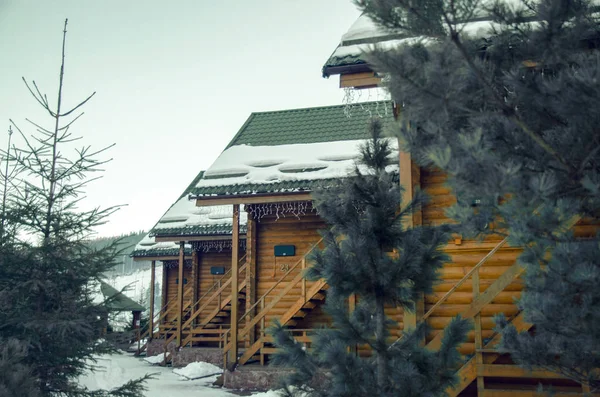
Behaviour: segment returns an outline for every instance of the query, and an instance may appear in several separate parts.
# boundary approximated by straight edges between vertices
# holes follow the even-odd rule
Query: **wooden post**
[[[355,310],[356,306],[357,299],[356,298],[356,294],[351,294],[348,299],[348,307],[349,313],[351,313]],[[359,353],[358,352],[358,348],[357,344],[349,347],[349,351],[355,354]]]
[[[307,278],[303,277],[301,283],[302,283],[301,287],[301,291],[303,302],[306,302],[307,297],[306,292],[307,294],[306,287],[306,279]],[[304,272],[306,268],[306,260],[304,256],[301,261],[301,271]]]
[[[178,270],[178,286],[177,305],[178,309],[177,322],[177,346],[181,347],[182,340],[183,308],[183,303],[184,267],[185,244],[182,240],[180,243],[179,257]]]
[[[247,313],[256,301],[256,259],[257,255],[256,251],[257,231],[256,221],[253,219],[252,214],[248,214],[246,241],[246,289],[246,311]],[[255,327],[253,327],[248,334],[248,339],[249,345],[253,344],[256,340],[256,336]],[[246,325],[248,325],[254,316],[254,312],[246,316]]]
[[[154,322],[153,324],[154,317],[154,313],[155,291],[155,259],[151,263],[151,269],[150,292],[150,296],[149,319],[149,339],[153,339],[154,329]]]
[[[484,380],[482,375],[483,367],[483,354],[480,350],[483,348],[482,335],[482,330],[481,317],[480,313],[477,313],[474,318],[475,338],[475,356],[477,376],[476,380],[477,382],[477,393],[478,397],[482,397],[485,395]],[[480,294],[480,285],[479,270],[477,270],[472,277],[473,300],[476,300]]]
[[[400,184],[403,190],[402,196],[401,209],[404,209],[413,199],[415,188],[419,186],[420,182],[420,176],[419,167],[413,163],[410,153],[399,150],[399,166]],[[412,312],[404,311],[403,317],[404,329],[407,330],[415,329],[418,323],[424,315],[424,297],[422,294],[415,303],[415,310]],[[413,227],[421,223],[421,215],[417,213],[403,218],[403,226],[408,229]],[[400,139],[398,143],[400,149]]]
[[[161,311],[163,310],[166,312],[170,309],[166,306],[168,302],[168,270],[163,260],[162,282],[162,286],[161,291],[162,294],[161,299]],[[163,322],[167,322],[169,316],[165,314],[163,318]],[[159,336],[161,331],[160,324],[159,325]]]
[[[192,277],[191,275],[192,283],[192,304],[190,309],[192,314],[198,309],[199,287],[200,283],[199,262],[200,260],[198,251],[194,250],[192,252]],[[193,321],[192,326],[197,325],[198,316]]]
[[[233,204],[232,231],[232,242],[231,289],[231,348],[228,352],[229,356],[227,360],[230,366],[236,364],[238,353],[238,288],[239,282],[238,278],[239,252],[239,204]]]

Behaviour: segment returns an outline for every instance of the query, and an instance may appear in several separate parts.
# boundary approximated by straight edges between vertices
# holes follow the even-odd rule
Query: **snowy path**
[[[109,389],[122,384],[129,380],[141,377],[148,373],[156,373],[155,378],[147,382],[146,397],[167,397],[171,396],[182,397],[231,397],[236,396],[225,389],[212,387],[212,384],[217,376],[191,381],[185,379],[173,373],[171,368],[153,366],[140,359],[127,354],[103,355],[97,364],[104,368],[80,378],[80,384],[84,385],[91,389]],[[274,392],[253,394],[256,396],[276,396]]]

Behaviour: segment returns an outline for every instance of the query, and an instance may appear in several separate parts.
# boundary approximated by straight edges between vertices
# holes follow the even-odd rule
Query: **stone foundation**
[[[220,367],[224,366],[222,349],[218,348],[199,348],[187,347],[181,349],[174,354],[172,361],[173,367],[183,367],[193,362],[206,362]]]
[[[146,350],[146,354],[148,357],[153,356],[159,355],[160,354],[164,354],[164,340],[160,339],[153,339],[148,342],[148,344]],[[169,351],[170,352],[174,351],[175,347],[175,343],[173,342],[169,344],[168,352]]]
[[[288,367],[262,366],[255,364],[250,365],[239,366],[233,371],[225,370],[223,374],[223,387],[230,389],[249,391],[266,391],[272,389],[277,389],[281,387],[281,378],[286,377],[295,370]],[[327,388],[327,385],[330,381],[329,377],[330,373],[326,371],[317,374],[307,385],[316,390],[322,390]]]
[[[265,391],[279,387],[279,381],[280,377],[285,376],[291,373],[292,369],[254,365],[240,366],[233,371],[226,370],[223,375],[223,385],[225,388],[249,391]]]
[[[223,366],[223,356],[222,349],[216,348],[197,348],[189,347],[178,349],[177,350],[175,342],[171,342],[168,346],[167,351],[170,355],[173,368],[174,367],[183,367],[193,362],[206,362],[221,367]],[[148,343],[146,353],[148,357],[164,354],[164,340],[154,339]]]

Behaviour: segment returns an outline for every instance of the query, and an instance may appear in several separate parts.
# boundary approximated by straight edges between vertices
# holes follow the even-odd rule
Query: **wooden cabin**
[[[445,249],[452,259],[443,269],[440,275],[441,282],[434,287],[434,293],[417,303],[417,311],[415,316],[407,314],[403,320],[404,328],[425,320],[433,330],[426,340],[427,346],[433,349],[439,347],[444,328],[455,315],[474,320],[474,328],[459,351],[466,356],[464,367],[458,368],[459,384],[447,392],[451,396],[535,396],[538,384],[552,385],[556,395],[580,395],[590,389],[552,373],[539,369],[528,371],[515,365],[509,356],[500,354],[494,349],[500,338],[494,331],[494,315],[504,313],[519,331],[534,331],[534,325],[526,323],[514,300],[519,298],[523,288],[521,278],[525,270],[516,261],[521,251],[518,247],[511,247],[501,237],[488,237],[483,242],[464,239],[460,236],[455,236]],[[374,23],[369,17],[363,14],[342,37],[340,43],[328,59],[322,69],[323,76],[327,78],[339,76],[341,88],[360,91],[374,89],[381,83],[381,76],[372,70],[364,58],[363,53],[370,50],[376,44],[380,49],[393,48],[410,39],[398,33],[388,31]],[[456,198],[445,183],[448,176],[438,169],[423,169],[413,162],[409,153],[399,152],[400,181],[409,197],[417,186],[429,195],[430,200],[412,220],[411,225],[433,225],[451,222],[444,210],[454,203]],[[595,235],[596,229],[580,219],[573,225],[575,236],[586,237]],[[464,29],[472,34],[484,34],[486,26],[480,23],[466,23]]]
[[[168,345],[217,347],[223,334],[230,326],[230,309],[231,287],[226,281],[231,267],[232,247],[237,247],[236,252],[243,259],[245,248],[245,232],[246,218],[244,213],[240,220],[239,237],[237,244],[232,246],[232,209],[228,206],[214,206],[199,208],[188,197],[190,190],[202,176],[202,171],[178,199],[164,214],[150,232],[135,248],[132,254],[135,260],[151,261],[150,312],[149,316],[152,320],[149,326],[140,333],[140,340],[148,339],[158,343],[159,348],[154,350],[162,352]],[[160,310],[157,314],[154,309],[156,261],[162,263],[161,299]],[[138,354],[146,350],[149,344],[141,344]]]
[[[235,373],[249,363],[265,364],[276,350],[266,329],[275,318],[286,325],[299,342],[310,347],[312,330],[331,323],[321,307],[327,296],[327,285],[322,281],[309,282],[303,278],[303,270],[311,265],[305,258],[321,241],[318,231],[326,226],[313,206],[311,192],[349,174],[359,153],[358,145],[368,139],[368,121],[378,116],[385,126],[394,122],[396,111],[391,101],[253,113],[211,167],[195,180],[180,199],[161,219],[149,236],[147,258],[164,262],[163,309],[154,324],[160,325],[158,339],[166,346],[220,346],[227,367]],[[416,313],[403,313],[401,308],[387,307],[386,314],[398,322],[391,334],[395,336],[425,320],[433,329],[425,341],[427,348],[438,349],[445,327],[456,314],[474,321],[474,328],[460,349],[465,356],[464,365],[457,369],[459,383],[447,393],[451,396],[534,396],[538,384],[552,385],[556,395],[580,395],[584,387],[543,370],[527,371],[513,364],[509,356],[500,354],[494,349],[500,338],[493,330],[495,314],[504,313],[519,331],[532,330],[514,303],[521,293],[523,269],[516,261],[521,250],[494,236],[479,242],[456,236],[444,247],[452,259],[441,271],[441,282],[435,286],[434,293],[418,300]],[[340,75],[340,86],[347,89],[375,89],[381,80],[361,58],[364,47],[376,42],[392,47],[404,39],[378,28],[364,15],[346,33],[322,70],[325,77]],[[408,226],[447,223],[445,209],[456,201],[446,183],[447,176],[439,170],[421,168],[412,161],[409,153],[398,152],[398,166],[389,170],[397,173],[408,201],[417,187],[430,194],[430,202],[406,222]],[[218,208],[230,217],[215,229],[210,214]],[[576,224],[576,235],[594,233],[588,226]],[[209,269],[222,266],[225,274],[216,279]],[[223,246],[226,241],[228,249],[219,251],[208,247]]]

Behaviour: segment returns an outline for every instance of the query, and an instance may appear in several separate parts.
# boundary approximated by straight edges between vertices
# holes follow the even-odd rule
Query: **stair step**
[[[312,300],[319,300],[321,301],[325,299],[325,294],[323,293],[318,293],[316,294],[309,299]]]
[[[303,305],[302,309],[314,309],[317,305],[316,303],[309,301]]]

